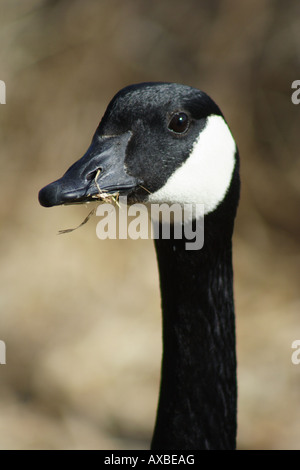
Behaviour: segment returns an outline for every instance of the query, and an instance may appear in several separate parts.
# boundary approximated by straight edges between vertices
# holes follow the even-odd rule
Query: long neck
[[[236,438],[236,398],[237,392],[236,377],[235,329],[233,290],[231,235],[210,245],[210,239],[200,251],[189,251],[185,249],[185,240],[156,240],[156,249],[160,275],[163,316],[163,352],[160,395],[155,428],[151,448],[168,450],[177,449],[234,449]]]

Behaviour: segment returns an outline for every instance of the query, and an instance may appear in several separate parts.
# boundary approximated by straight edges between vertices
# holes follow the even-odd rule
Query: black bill
[[[103,136],[95,135],[91,144],[84,156],[71,166],[63,176],[63,177],[44,187],[39,193],[39,201],[42,206],[48,207],[65,204],[69,204],[82,203],[94,200],[93,196],[99,195],[99,187],[103,193],[111,194],[118,193],[124,195],[130,194],[141,182],[136,177],[129,175],[126,171],[125,163],[126,149],[132,134],[129,131],[122,134],[113,136]]]

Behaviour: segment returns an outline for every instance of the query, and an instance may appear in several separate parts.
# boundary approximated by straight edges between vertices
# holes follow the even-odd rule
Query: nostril
[[[88,173],[86,177],[86,180],[89,181],[95,180],[96,177],[98,173],[102,172],[102,167],[100,167]]]

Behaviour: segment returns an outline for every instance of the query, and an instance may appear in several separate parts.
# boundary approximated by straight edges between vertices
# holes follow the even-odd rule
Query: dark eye
[[[187,131],[188,128],[190,123],[189,118],[187,114],[183,112],[176,112],[172,117],[169,123],[168,128],[170,130],[175,133],[181,134]]]

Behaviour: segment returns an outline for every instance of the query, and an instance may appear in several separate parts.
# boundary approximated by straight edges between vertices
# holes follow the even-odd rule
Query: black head
[[[39,194],[40,203],[44,206],[51,206],[69,203],[81,203],[91,200],[99,191],[99,187],[106,193],[116,193],[128,196],[129,203],[137,201],[162,202],[199,202],[208,203],[209,212],[220,202],[228,188],[234,170],[237,157],[234,142],[220,110],[213,100],[200,90],[187,86],[171,83],[143,83],[123,88],[111,101],[93,137],[91,145],[83,157],[70,167],[63,177],[42,189]],[[225,152],[225,168],[218,168],[222,159],[222,155],[214,162],[216,152]],[[220,176],[214,176],[215,181],[211,181],[211,171]],[[215,195],[217,185],[221,186]]]

